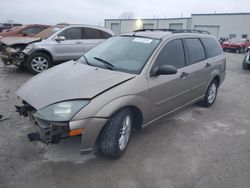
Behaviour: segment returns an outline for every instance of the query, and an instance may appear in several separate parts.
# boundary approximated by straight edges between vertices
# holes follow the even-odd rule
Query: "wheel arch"
[[[113,113],[109,118],[111,118],[117,113],[122,110],[129,109],[132,111],[133,119],[134,124],[131,126],[133,126],[132,128],[136,130],[140,130],[142,127],[143,119],[143,115],[140,109],[137,107],[133,105],[126,105],[128,106],[124,106],[119,109],[116,109]],[[101,137],[105,128],[107,125],[109,121],[110,120],[108,120],[103,127],[102,127],[97,136],[94,145],[94,150],[96,151],[100,150],[100,145]]]
[[[214,76],[212,80],[216,80],[218,84],[219,87],[220,83],[220,79],[219,75],[215,75],[217,76]]]
[[[134,95],[130,95],[128,96],[124,96],[116,99],[110,102],[104,106],[97,112],[95,116],[100,117],[106,117],[110,118],[111,117],[116,113],[121,110],[125,108],[129,108],[132,110],[133,114],[136,124],[136,128],[140,129],[140,128],[143,123],[148,121],[149,113],[149,101],[144,97]]]
[[[212,71],[210,75],[210,79],[207,85],[207,88],[213,79],[214,79],[218,82],[219,86],[221,82],[221,78],[220,75],[221,73],[219,69],[216,69]]]
[[[52,55],[48,50],[44,49],[37,49],[33,51],[31,52],[33,53],[29,54],[29,56],[36,53],[43,53],[47,55],[51,58],[51,62],[53,62],[53,58],[54,59]]]

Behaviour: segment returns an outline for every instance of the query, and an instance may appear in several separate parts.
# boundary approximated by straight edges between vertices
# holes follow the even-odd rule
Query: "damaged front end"
[[[6,37],[0,40],[0,57],[5,65],[15,65],[20,67],[25,61],[28,54],[29,50],[34,47],[31,45],[42,40],[41,38],[25,37]]]
[[[13,65],[20,66],[25,60],[25,55],[22,51],[25,47],[23,45],[19,46],[11,47],[1,44],[0,47],[0,57],[5,65]]]
[[[27,135],[30,141],[35,141],[39,140],[47,144],[52,143],[57,144],[55,143],[59,143],[61,139],[69,137],[68,132],[69,134],[69,123],[67,122],[58,122],[48,121],[34,116],[36,109],[32,107],[32,106],[25,102],[24,101],[22,106],[15,106],[17,111],[20,115],[25,117],[29,116],[31,121],[33,122],[36,130],[36,132],[31,133]]]

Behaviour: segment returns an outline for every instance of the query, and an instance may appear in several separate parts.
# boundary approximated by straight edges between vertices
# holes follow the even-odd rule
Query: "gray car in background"
[[[187,105],[200,101],[207,107],[211,106],[215,101],[220,84],[224,81],[226,73],[226,60],[222,50],[216,38],[210,35],[194,31],[163,31],[154,31],[141,30],[111,38],[92,49],[79,59],[59,65],[34,77],[26,83],[17,91],[17,95],[23,100],[23,106],[17,107],[17,111],[22,115],[26,116],[30,115],[38,132],[40,140],[46,143],[56,143],[59,139],[78,135],[82,136],[81,152],[88,152],[96,148],[105,156],[112,158],[119,158],[126,149],[129,141],[132,129],[140,129]]]
[[[80,25],[56,25],[45,30],[39,33],[33,37],[26,38],[22,37],[6,37],[1,40],[1,52],[0,56],[6,65],[14,64],[20,67],[25,67],[29,69],[29,71],[35,74],[39,73],[49,68],[53,63],[62,62],[78,58],[103,41],[108,38],[112,37],[114,34],[111,30],[101,27],[96,26]]]

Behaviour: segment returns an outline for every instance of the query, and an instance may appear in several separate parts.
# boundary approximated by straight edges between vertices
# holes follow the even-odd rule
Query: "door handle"
[[[82,42],[77,42],[74,44],[82,44]]]
[[[211,66],[211,64],[210,63],[206,63],[205,67],[207,68]]]
[[[180,78],[184,79],[189,76],[189,73],[185,72],[182,72],[180,76]]]

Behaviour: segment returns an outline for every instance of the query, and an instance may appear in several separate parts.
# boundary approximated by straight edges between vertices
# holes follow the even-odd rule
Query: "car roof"
[[[184,36],[182,35],[189,36],[211,36],[209,32],[205,31],[197,30],[183,30],[165,29],[143,29],[139,30],[135,30],[134,32],[125,34],[121,34],[120,36],[131,36],[142,37],[151,38],[160,39],[167,38],[173,35],[179,35]]]

